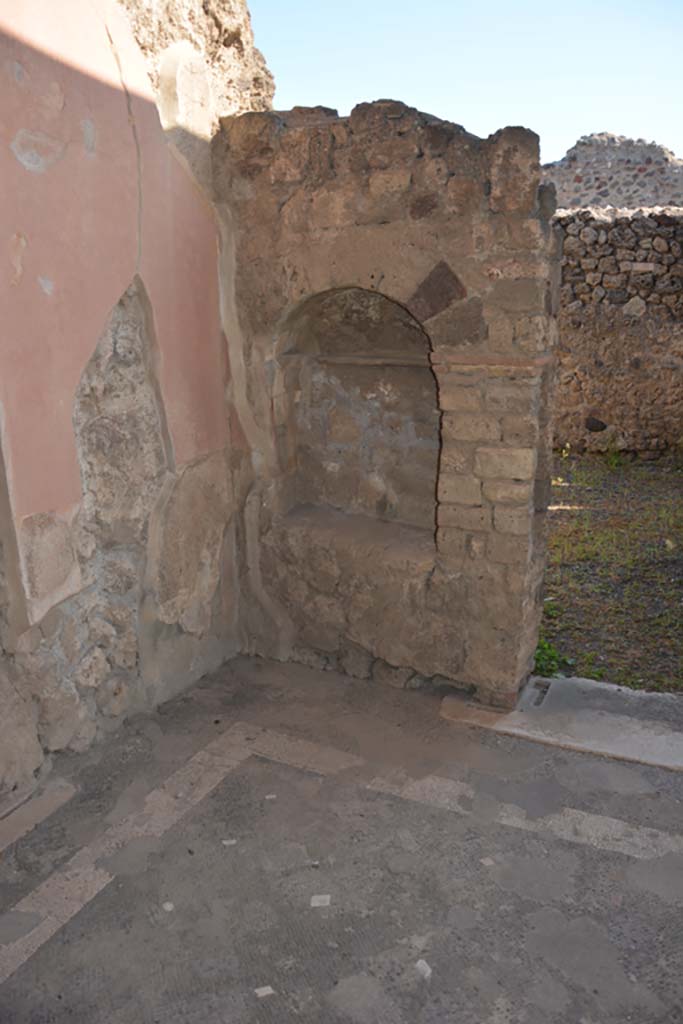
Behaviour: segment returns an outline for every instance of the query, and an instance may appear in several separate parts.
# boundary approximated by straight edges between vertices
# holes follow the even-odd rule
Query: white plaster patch
[[[274,989],[270,986],[264,986],[255,989],[254,992],[257,998],[261,999],[275,994]]]
[[[331,896],[328,894],[320,894],[311,896],[310,905],[313,908],[329,907],[331,904]]]
[[[17,83],[22,84],[24,83],[27,77],[25,69],[21,63],[17,61],[12,61],[9,65],[11,75]]]
[[[17,284],[23,274],[23,264],[24,254],[27,247],[27,238],[22,234],[18,232],[11,237],[9,244],[9,259],[13,269],[12,284]]]
[[[81,121],[81,129],[84,148],[89,155],[93,155],[96,151],[97,135],[95,124],[91,119],[86,118]]]
[[[175,908],[173,903],[169,901],[167,901],[162,904],[162,909],[166,912],[170,912],[174,911]]]
[[[416,963],[416,968],[418,972],[424,980],[429,980],[433,974],[431,966],[423,959],[419,959]]]
[[[56,81],[52,81],[42,99],[43,105],[48,112],[56,114],[63,110],[65,102],[64,92]]]
[[[43,173],[62,157],[66,147],[65,143],[40,131],[32,131],[28,129],[20,129],[12,141],[10,148],[18,162],[28,171],[32,173]]]

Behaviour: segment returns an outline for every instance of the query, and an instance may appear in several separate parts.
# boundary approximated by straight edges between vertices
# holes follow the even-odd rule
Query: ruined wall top
[[[296,108],[290,112],[252,113],[222,120],[220,133],[213,139],[213,174],[217,200],[236,210],[241,258],[236,277],[244,326],[258,333],[298,300],[329,288],[353,286],[377,290],[406,306],[422,324],[429,320],[429,333],[436,348],[444,338],[466,337],[469,344],[515,347],[483,322],[482,305],[539,308],[548,275],[543,230],[555,208],[551,192],[539,188],[538,137],[524,128],[506,128],[483,140],[458,127],[395,101],[384,100],[357,106],[347,118],[325,108]],[[461,323],[452,322],[456,309]]]
[[[683,161],[663,146],[641,139],[635,140],[605,132],[582,137],[561,160],[543,166],[543,180],[555,183],[559,206],[569,208],[580,208],[588,206],[634,208],[642,206],[683,206]]]
[[[155,87],[159,87],[159,68],[162,55],[173,43],[190,43],[204,59],[208,70],[213,96],[213,109],[218,117],[250,110],[266,110],[271,107],[274,90],[274,81],[262,54],[255,46],[249,11],[245,0],[118,0],[127,12],[136,41],[147,59],[150,76]]]

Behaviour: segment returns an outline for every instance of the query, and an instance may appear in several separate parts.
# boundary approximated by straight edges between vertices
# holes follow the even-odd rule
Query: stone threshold
[[[442,700],[440,713],[442,718],[459,725],[473,726],[547,745],[683,772],[683,699],[673,695],[633,691],[590,679],[557,677],[550,679],[532,677],[523,689],[514,711],[504,712],[486,709],[462,697],[448,695]]]

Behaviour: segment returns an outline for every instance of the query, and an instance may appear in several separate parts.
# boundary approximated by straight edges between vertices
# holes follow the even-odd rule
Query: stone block
[[[91,651],[87,653],[75,669],[72,677],[75,684],[79,689],[98,689],[110,673],[111,669],[104,652],[101,647],[96,647]]]
[[[485,340],[488,335],[487,324],[483,314],[483,302],[478,296],[462,301],[456,301],[429,321],[429,334],[433,347],[438,351],[475,345]]]
[[[481,409],[482,400],[478,387],[465,387],[449,384],[447,375],[439,375],[439,406],[444,411],[475,412]]]
[[[539,432],[539,426],[537,421],[534,417],[514,416],[504,416],[502,422],[502,432],[503,440],[507,443],[518,446],[531,446],[537,441]]]
[[[515,319],[514,326],[514,342],[516,347],[522,351],[534,356],[545,351],[552,346],[553,339],[551,325],[546,316],[539,316],[527,317],[523,316]]]
[[[439,476],[438,487],[438,501],[444,503],[452,503],[476,506],[482,504],[482,486],[479,478],[472,475],[459,475],[444,473]]]
[[[475,455],[474,472],[484,479],[499,478],[505,480],[531,480],[534,475],[536,463],[536,454],[534,449],[518,447],[479,448]]]
[[[528,509],[522,509],[499,506],[494,509],[493,519],[496,531],[505,534],[512,534],[520,536],[529,535],[531,530],[532,522],[532,515]]]
[[[53,512],[29,515],[21,521],[18,539],[26,590],[33,612],[32,618],[37,621],[55,604],[76,592],[81,587],[81,577],[69,523]]]
[[[489,155],[490,163],[489,172],[490,188],[489,203],[491,210],[497,213],[530,213],[536,206],[540,174],[538,166],[538,136],[524,128],[508,127],[497,132],[489,138]]]
[[[351,643],[344,643],[338,655],[339,665],[344,673],[358,679],[366,679],[370,678],[372,672],[373,656],[363,648]]]
[[[450,474],[471,475],[476,447],[475,443],[448,443],[444,441],[440,454],[439,465],[439,474],[441,478]]]
[[[490,529],[491,523],[491,510],[487,507],[482,507],[459,505],[450,505],[440,504],[437,509],[437,519],[439,526],[453,526],[465,531],[484,531]]]
[[[469,441],[495,441],[501,438],[501,426],[498,417],[489,414],[463,413],[446,413],[442,421],[442,436],[447,440],[451,439]]]
[[[444,559],[450,564],[459,564],[469,556],[469,540],[467,530],[439,525],[437,532],[437,547],[440,558]]]
[[[156,507],[150,524],[146,580],[146,589],[154,598],[157,616],[162,622],[179,624],[185,631],[200,634],[209,627],[213,597],[218,587],[221,566],[220,559],[223,535],[232,513],[231,498],[226,462],[223,453],[216,453],[184,467],[177,477],[168,481],[162,499]]]
[[[493,413],[531,415],[533,411],[536,397],[535,379],[523,380],[504,379],[506,380],[489,380],[485,387],[485,405],[487,410]]]
[[[542,313],[546,307],[546,284],[545,280],[533,278],[514,280],[499,280],[494,283],[489,294],[489,302],[494,306],[507,312],[516,313]]]
[[[406,304],[407,308],[419,322],[423,323],[445,310],[453,303],[466,297],[467,292],[463,284],[455,273],[445,261],[439,261],[421,283]]]
[[[504,504],[511,505],[528,505],[531,501],[533,490],[533,481],[523,482],[517,482],[506,480],[486,480],[483,484],[483,495],[486,500],[496,505]]]
[[[501,312],[494,307],[487,306],[488,344],[487,348],[492,351],[501,352],[508,352],[512,347],[514,339],[514,319],[510,314]]]

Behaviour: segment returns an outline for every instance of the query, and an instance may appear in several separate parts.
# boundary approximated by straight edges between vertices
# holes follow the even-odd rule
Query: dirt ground
[[[683,692],[683,453],[667,455],[656,461],[644,461],[616,453],[603,456],[557,456],[549,521],[549,564],[547,569],[544,614],[536,670],[549,676],[555,672],[589,677],[635,688]]]

